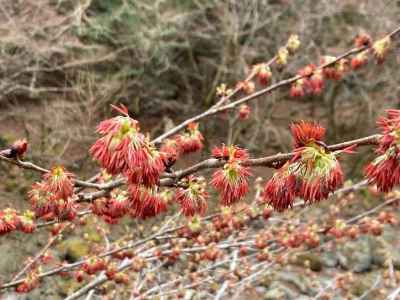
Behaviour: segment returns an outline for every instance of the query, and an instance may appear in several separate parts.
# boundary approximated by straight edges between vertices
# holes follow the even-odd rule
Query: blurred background
[[[243,1],[203,0],[0,0],[0,149],[18,138],[27,137],[30,147],[28,159],[46,167],[59,162],[81,177],[89,177],[97,171],[97,165],[90,160],[88,149],[96,138],[95,127],[99,121],[112,115],[110,104],[124,103],[139,122],[142,129],[154,137],[183,120],[205,110],[217,101],[216,89],[222,82],[233,88],[237,81],[244,79],[253,65],[271,59],[292,34],[298,34],[301,41],[300,49],[283,69],[272,68],[273,82],[292,76],[301,67],[309,63],[317,63],[322,55],[339,55],[352,48],[355,36],[364,30],[376,40],[400,25],[400,1],[396,0],[291,0],[247,0]],[[399,108],[400,101],[399,74],[400,50],[393,46],[387,62],[377,66],[374,61],[358,72],[349,72],[341,82],[329,82],[321,95],[297,99],[290,98],[288,89],[282,89],[250,103],[252,111],[249,120],[238,122],[235,112],[210,118],[199,127],[205,136],[208,148],[223,142],[231,142],[249,149],[253,157],[290,150],[291,142],[288,127],[291,121],[302,119],[318,120],[327,127],[327,140],[329,144],[363,136],[376,132],[376,117],[387,108]],[[0,164],[0,206],[27,207],[25,193],[38,175]],[[346,162],[347,176],[355,179],[361,176],[362,166],[374,154],[369,149],[365,155],[356,155]],[[199,156],[189,156],[182,164],[198,161]],[[260,169],[255,174],[266,177],[270,170]],[[12,271],[12,266],[0,262],[0,269]],[[12,246],[0,243],[0,254]]]

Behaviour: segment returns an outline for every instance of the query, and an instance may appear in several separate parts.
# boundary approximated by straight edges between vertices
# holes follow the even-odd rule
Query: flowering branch
[[[114,248],[97,255],[100,258],[104,258],[123,251],[141,246],[155,240],[162,239],[162,237],[180,230],[185,227],[181,225],[159,230],[159,231],[141,240],[135,241],[123,246]],[[38,275],[39,279],[51,276],[77,268],[83,265],[87,260],[85,259],[77,262],[64,265],[39,274]],[[353,218],[351,218],[345,223],[353,223],[370,215],[375,213],[385,207],[399,201],[399,198],[394,197],[389,199],[373,208]],[[335,194],[345,193],[351,191],[361,188],[365,182],[360,182],[350,187],[346,187],[337,191]],[[25,279],[20,279],[11,281],[0,286],[0,290],[17,286],[25,281]],[[199,247],[195,248],[182,249],[183,252],[199,252],[206,250],[208,247]],[[240,243],[233,242],[231,243],[221,245],[221,249],[233,247],[240,247]],[[96,285],[90,284],[90,289],[85,289],[85,293],[108,280],[103,278],[102,280],[96,281]],[[212,220],[216,217],[221,216],[221,213],[215,214],[202,218],[202,221],[207,221]],[[131,263],[123,263],[121,270],[125,269],[131,266]],[[319,231],[320,235],[326,233],[329,228],[321,228]],[[148,255],[146,259],[151,259],[157,257],[154,255]],[[164,255],[171,253],[170,250],[162,252]],[[243,210],[239,210],[235,213],[243,212]]]
[[[260,90],[247,96],[228,104],[222,106],[219,104],[225,101],[220,101],[217,106],[213,107],[198,115],[184,121],[175,127],[164,133],[152,141],[152,142],[156,144],[161,143],[165,139],[175,134],[186,127],[190,123],[196,122],[207,117],[214,115],[223,111],[232,109],[236,107],[241,104],[245,103],[258,98],[282,87],[288,86],[297,81],[306,77],[308,77],[318,71],[334,65],[338,62],[345,58],[349,57],[368,50],[373,46],[371,45],[351,49],[341,55],[338,56],[334,59],[320,66],[313,71],[309,73],[301,75],[297,75],[285,80],[283,80],[270,86]],[[400,31],[400,26],[384,37],[386,38],[394,38]]]

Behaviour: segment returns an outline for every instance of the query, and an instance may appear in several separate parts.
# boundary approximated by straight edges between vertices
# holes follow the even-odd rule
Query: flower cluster
[[[359,48],[366,47],[370,47],[372,44],[372,39],[370,35],[364,32],[359,34],[358,34],[355,39],[354,42],[355,47]]]
[[[99,198],[92,202],[90,207],[92,212],[103,219],[106,223],[113,224],[117,224],[121,218],[128,214],[129,216],[145,219],[149,217],[153,217],[167,210],[167,205],[171,197],[170,197],[169,193],[164,192],[162,193],[157,192],[156,187],[148,187],[144,185],[140,185],[130,184],[127,191],[116,189],[112,191],[109,197]]]
[[[306,203],[310,204],[327,198],[330,193],[334,191],[343,184],[343,172],[334,152],[329,152],[322,140],[325,134],[325,129],[316,123],[301,121],[301,122],[292,124],[291,129],[294,140],[294,157],[280,168],[267,183],[264,189],[263,197],[266,202],[274,207],[277,211],[282,211],[292,206],[296,197],[303,198]]]
[[[347,70],[348,61],[345,59],[338,59],[332,56],[323,56],[320,60],[320,65],[318,68],[312,64],[306,66],[298,71],[298,75],[302,77],[292,84],[290,92],[291,97],[303,97],[308,94],[312,94],[316,95],[320,94],[324,86],[324,79],[341,80],[344,74]],[[374,56],[379,64],[384,61],[390,48],[391,41],[390,37],[386,37],[373,43],[371,37],[367,34],[363,33],[358,35],[355,39],[355,47],[360,48],[371,47]],[[350,65],[353,70],[356,70],[368,63],[368,49],[359,49],[362,50],[351,59]]]
[[[299,36],[295,34],[291,34],[287,42],[286,47],[289,52],[289,53],[293,54],[297,51],[301,44],[300,39],[299,41]]]
[[[312,64],[306,66],[298,71],[298,75],[302,76],[292,84],[290,91],[290,97],[304,97],[305,95],[312,94],[319,95],[324,87],[324,79],[329,79],[337,81],[342,79],[344,74],[347,70],[348,60],[343,58],[338,60],[335,56],[323,56],[320,60],[320,65],[318,68]],[[367,33],[364,33],[357,35],[354,42],[356,47],[361,51],[350,60],[350,65],[353,70],[357,70],[368,63],[368,52],[371,50],[378,64],[380,64],[384,62],[391,46],[391,40],[390,36],[385,37],[373,43],[371,38]],[[278,64],[285,64],[285,57],[288,55],[277,55]]]
[[[168,199],[162,194],[158,192],[156,188],[147,187],[142,185],[129,185],[129,191],[131,204],[130,208],[129,213],[132,217],[136,217],[142,219],[154,217],[166,211],[167,211],[167,207]]]
[[[64,167],[60,166],[56,166],[51,169],[50,172],[43,174],[43,182],[46,186],[46,190],[50,193],[52,193],[56,198],[60,198],[66,200],[73,195],[73,190],[74,185],[73,180],[73,174],[67,171]]]
[[[82,266],[81,267],[83,271],[89,275],[92,275],[98,272],[106,269],[106,265],[104,260],[100,258],[94,256],[89,258],[82,264]]]
[[[295,149],[307,146],[308,144],[321,142],[325,135],[326,129],[317,123],[312,122],[299,121],[301,122],[291,124],[290,129],[291,129],[291,133],[293,137],[293,145],[294,149]]]
[[[381,39],[373,43],[371,37],[367,34],[364,33],[357,36],[355,40],[355,46],[361,48],[366,47],[371,48],[372,53],[375,57],[378,64],[382,64],[385,60],[388,53],[390,49],[391,43],[391,38],[388,36]],[[358,69],[368,63],[368,51],[365,50],[359,53],[351,59],[351,66],[353,70]]]
[[[158,182],[160,174],[164,171],[165,167],[164,163],[165,159],[164,153],[157,150],[152,146],[141,132],[137,121],[131,118],[128,114],[127,108],[123,106],[116,108],[122,115],[103,121],[98,125],[97,132],[103,136],[95,142],[89,151],[95,159],[99,161],[103,168],[111,175],[122,174],[128,177],[128,182],[136,184],[143,184],[151,186]]]
[[[225,206],[229,206],[240,200],[245,196],[249,189],[248,182],[248,178],[251,174],[249,168],[242,165],[242,162],[248,158],[248,154],[246,150],[233,146],[229,146],[221,145],[223,146],[214,148],[212,152],[215,158],[222,159],[226,161],[222,169],[219,169],[214,172],[211,183],[221,194],[221,204]]]
[[[35,216],[34,212],[29,210],[25,212],[24,213],[24,214],[20,216],[19,221],[19,227],[18,225],[19,230],[25,233],[31,233],[36,229],[36,225],[34,220]]]
[[[186,154],[199,151],[203,149],[203,144],[204,138],[198,128],[198,123],[189,123],[186,130],[183,134],[179,134],[170,139],[165,139],[161,146],[160,151],[163,155],[163,162],[166,170],[169,171],[169,168],[173,166],[177,160],[182,154]]]
[[[337,58],[333,56],[323,56],[320,61],[321,66],[322,65],[327,65],[327,66],[323,68],[324,76],[328,79],[335,80],[337,81],[342,79],[347,67],[348,61],[345,59],[341,59],[337,61]]]
[[[16,141],[7,149],[0,151],[0,155],[11,159],[17,159],[22,158],[25,153],[26,153],[28,146],[26,139],[22,139]]]
[[[243,81],[239,81],[237,84],[236,88],[243,91],[245,94],[249,95],[255,92],[256,86],[254,82],[250,80],[245,80]]]
[[[165,164],[166,170],[173,166],[180,156],[181,154],[181,150],[178,143],[176,139],[165,139],[163,143],[160,148],[160,152],[164,153],[165,157]]]
[[[165,169],[165,157],[164,153],[159,151],[152,146],[148,145],[145,152],[145,160],[138,164],[134,168],[133,164],[126,172],[126,175],[129,183],[134,184],[142,184],[148,186],[152,186],[157,184],[159,180],[160,175]]]
[[[376,151],[378,155],[371,163],[369,163],[365,169],[365,174],[371,184],[376,184],[379,191],[386,192],[392,190],[394,186],[400,183],[400,110],[396,110],[392,109],[387,111],[387,117],[381,117],[377,122],[382,131],[382,135],[379,141],[379,145]]]
[[[254,73],[255,73],[259,83],[262,85],[268,85],[270,82],[272,77],[272,73],[270,68],[267,64],[263,63],[259,64],[258,64],[253,67]]]
[[[390,36],[387,36],[387,37],[380,39],[373,43],[372,48],[373,55],[374,55],[378,64],[382,64],[384,62],[387,55],[390,49],[391,44],[391,40]]]
[[[287,65],[288,61],[289,54],[290,54],[287,48],[288,47],[280,47],[276,56],[276,62],[278,66],[283,66]]]
[[[291,55],[295,54],[299,47],[300,47],[301,43],[299,39],[298,35],[292,34],[289,38],[285,46],[286,47],[280,47],[276,56],[276,62],[278,66],[284,66],[287,64],[289,55]]]
[[[204,140],[203,136],[199,130],[198,127],[198,123],[192,123],[188,124],[186,132],[180,135],[177,135],[175,138],[181,150],[181,153],[185,154],[199,151],[203,149],[203,140]]]
[[[28,275],[26,277],[23,282],[18,285],[15,290],[18,293],[28,293],[34,289],[39,286],[39,277],[36,269],[32,271],[30,271]]]
[[[325,85],[325,79],[340,80],[346,70],[347,61],[343,59],[336,61],[336,57],[328,56],[323,56],[320,61],[320,66],[318,67],[313,64],[310,64],[300,69],[297,74],[302,77],[295,81],[292,85],[290,91],[290,97],[303,97],[306,95],[319,95],[322,91]],[[333,65],[328,65],[331,63]]]
[[[229,96],[232,92],[232,89],[229,89],[225,83],[223,83],[216,87],[216,96],[220,98],[225,98]]]
[[[188,176],[188,178],[181,181],[187,186],[184,188],[179,188],[176,192],[176,196],[175,194],[176,201],[180,204],[182,213],[187,217],[191,217],[197,214],[203,216],[206,211],[208,206],[207,202],[208,194],[205,189],[206,183],[203,177]]]
[[[368,63],[368,56],[366,51],[364,51],[359,53],[351,59],[351,68],[354,70],[356,70],[360,68]]]
[[[378,64],[382,64],[385,60],[388,52],[389,52],[391,43],[391,39],[389,36],[381,39],[373,43],[371,37],[367,34],[364,33],[357,36],[355,40],[355,46],[360,48],[365,47],[371,47],[372,53],[376,59]],[[368,63],[368,51],[362,51],[352,58],[351,62],[351,66],[353,70],[358,69]]]
[[[304,97],[309,86],[307,80],[303,78],[301,78],[293,83],[290,90],[290,96],[294,98],[299,97]]]
[[[109,198],[99,198],[92,202],[91,206],[91,211],[96,215],[100,216],[106,222],[110,224],[114,224],[118,223],[118,220],[128,213],[131,203],[128,196],[126,192],[117,189],[112,191]]]
[[[238,110],[238,115],[239,119],[243,121],[248,119],[250,115],[251,111],[251,108],[247,105],[245,104],[241,104]]]
[[[48,220],[56,218],[64,220],[66,219],[71,220],[75,218],[76,214],[76,204],[72,198],[74,183],[73,174],[65,170],[65,168],[61,166],[57,166],[52,168],[49,172],[44,174],[41,182],[34,183],[31,190],[28,194],[36,218],[42,218]]]
[[[26,222],[23,223],[22,220],[23,216],[18,215],[16,210],[9,208],[3,209],[5,210],[0,211],[0,235],[3,235],[12,231],[17,230],[21,230],[19,231],[30,233],[29,230],[28,226],[30,225],[26,226]],[[33,228],[32,232],[35,229]]]

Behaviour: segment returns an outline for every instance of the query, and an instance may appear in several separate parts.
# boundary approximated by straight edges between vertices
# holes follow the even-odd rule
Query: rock
[[[296,293],[297,292],[301,294],[310,295],[314,295],[317,293],[316,292],[313,288],[308,276],[301,272],[281,272],[278,276],[278,280],[287,283],[297,289]]]
[[[400,271],[400,253],[397,249],[396,245],[399,242],[388,242],[383,238],[375,238],[371,240],[371,248],[372,258],[373,264],[386,269],[385,262],[388,258],[390,258],[394,268]]]
[[[354,241],[347,241],[339,246],[337,253],[339,264],[342,268],[346,270],[350,270],[358,273],[363,272],[370,270],[372,263],[372,253],[368,237],[364,236]]]
[[[338,257],[336,252],[332,251],[325,251],[327,252],[322,252],[320,255],[322,265],[326,267],[332,268],[337,266],[339,261],[338,262]]]
[[[313,288],[312,283],[308,276],[303,273],[302,269],[296,268],[297,269],[292,271],[287,270],[279,272],[270,282],[268,285],[264,285],[263,289],[257,290],[260,292],[265,290],[265,293],[258,293],[263,295],[263,299],[268,300],[288,300],[297,299],[306,300],[310,299],[317,294],[317,290]]]
[[[389,256],[392,260],[393,266],[398,270],[400,270],[400,254],[398,250],[397,250],[399,246],[400,240],[398,233],[396,229],[390,226],[385,226],[384,231],[382,236],[376,237],[371,238],[371,245],[373,261],[374,264],[380,267],[384,267],[385,261]]]

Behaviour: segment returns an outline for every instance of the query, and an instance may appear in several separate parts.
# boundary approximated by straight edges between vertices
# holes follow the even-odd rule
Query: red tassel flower
[[[128,182],[134,184],[142,184],[148,186],[152,186],[158,183],[160,175],[165,169],[165,157],[164,153],[157,150],[151,146],[146,146],[144,149],[145,158],[142,163],[140,167],[134,166],[136,165],[131,165],[129,169],[125,173],[128,178]]]
[[[187,186],[186,188],[179,188],[176,193],[176,201],[180,204],[182,213],[187,217],[191,217],[197,214],[203,216],[206,211],[208,206],[207,202],[208,194],[205,190],[206,184],[203,177],[197,177],[191,176],[186,180]]]
[[[30,200],[32,208],[35,213],[36,217],[40,218],[41,217],[53,211],[53,209],[56,198],[54,194],[48,191],[45,184],[46,183],[38,182],[32,185],[32,189],[29,191],[28,196]]]
[[[160,148],[160,152],[164,153],[165,159],[165,166],[167,169],[174,165],[177,160],[181,154],[180,151],[181,150],[176,140],[174,139],[166,139]]]
[[[325,144],[321,141],[324,137],[325,133],[325,129],[319,125],[313,122],[302,122],[291,124],[291,129],[294,140],[294,148],[295,156],[280,168],[267,183],[264,189],[263,197],[265,201],[279,211],[286,209],[292,206],[296,197],[300,197],[310,204],[327,198],[331,192],[333,192],[343,184],[343,173],[340,165],[336,157],[337,154],[327,150]],[[351,152],[346,149],[341,152]]]
[[[129,198],[125,193],[121,192],[117,193],[113,192],[110,199],[108,201],[106,206],[103,211],[104,215],[106,215],[112,218],[120,218],[124,216],[128,211],[130,206],[130,202]]]
[[[140,133],[138,122],[130,117],[129,117],[126,107],[119,111],[123,112],[124,116],[118,116],[101,122],[97,128],[97,132],[104,136],[94,143],[90,150],[90,152],[94,159],[98,160],[102,166],[104,168],[112,175],[122,173],[133,167],[141,167],[146,158],[146,154],[144,149],[145,141],[144,135]]]
[[[221,201],[220,201],[223,206],[230,206],[240,200],[244,198],[248,191],[248,178],[251,174],[249,168],[241,165],[239,161],[231,160],[224,165],[223,169],[220,169],[214,172],[211,183],[213,187],[219,191],[221,197]]]
[[[131,204],[130,213],[133,217],[137,217],[143,219],[156,216],[166,211],[167,209],[167,204],[164,198],[157,192],[155,188],[151,188],[141,185],[129,185],[129,191]]]
[[[304,149],[299,152],[300,157],[292,165],[292,167],[296,176],[301,183],[300,187],[298,191],[298,196],[304,199],[306,202],[311,203],[322,200],[327,198],[331,192],[333,192],[343,184],[344,178],[342,170],[340,165],[336,158],[334,153],[326,151],[324,147],[316,144],[315,145],[304,147]]]
[[[35,216],[34,212],[30,211],[26,211],[21,217],[20,215],[20,220],[18,228],[21,231],[25,233],[31,233],[36,229],[36,225],[34,221]]]
[[[379,141],[379,145],[376,152],[379,156],[374,159],[365,169],[365,174],[371,184],[376,184],[379,191],[386,192],[392,190],[394,186],[400,184],[400,151],[399,147],[400,143],[400,110],[396,110],[392,109],[387,111],[387,117],[381,117],[377,122],[382,131],[383,134]]]
[[[248,191],[248,178],[251,174],[249,168],[242,165],[241,163],[248,158],[248,154],[246,150],[240,148],[235,146],[227,146],[223,145],[219,148],[217,147],[213,149],[212,153],[215,158],[227,160],[227,162],[222,169],[220,169],[214,172],[211,184],[221,193],[221,204],[225,206],[230,206],[243,198]]]
[[[41,182],[37,183],[33,183],[31,191],[27,194],[31,202],[32,208],[37,218],[41,218],[47,220],[52,220],[56,218],[60,220],[73,220],[76,216],[76,204],[72,198],[64,199],[59,197],[55,194],[50,191],[48,186],[46,182]]]
[[[202,149],[203,149],[203,142],[204,138],[200,131],[198,129],[198,123],[190,123],[187,127],[187,131],[181,135],[177,135],[176,138],[175,138],[180,148],[182,153],[185,154],[193,152],[196,152]]]
[[[8,208],[0,212],[0,235],[2,235],[10,232],[16,230],[17,226],[19,226],[20,220],[20,219],[15,210],[10,208]]]
[[[234,146],[225,146],[223,143],[221,147],[214,147],[212,151],[212,155],[214,158],[228,160],[237,160],[242,161],[247,160],[249,156],[247,151],[238,147]]]
[[[43,175],[43,178],[45,182],[45,187],[49,192],[54,194],[55,197],[60,198],[66,200],[72,196],[74,184],[73,183],[73,174],[66,171],[64,167],[60,166],[52,168],[50,172]]]
[[[293,206],[296,195],[297,186],[296,185],[296,176],[290,172],[289,168],[290,166],[289,162],[288,162],[280,168],[266,184],[264,189],[263,196],[267,203],[271,205],[278,211],[282,211]]]
[[[120,218],[121,218],[129,211],[131,204],[130,200],[125,191],[115,190],[111,192],[110,198],[99,198],[92,202],[90,207],[92,212],[96,215],[102,217],[105,222],[111,224],[117,224]]]
[[[309,144],[314,143],[323,139],[326,131],[325,128],[314,122],[309,122],[302,121],[295,123],[291,124],[290,128],[294,141],[293,147],[296,149],[306,146]]]
[[[77,203],[71,198],[67,199],[69,200],[57,199],[56,200],[54,204],[52,213],[48,215],[48,220],[51,220],[55,218],[60,221],[64,221],[66,220],[71,221],[75,219],[77,215]]]

